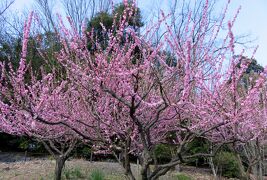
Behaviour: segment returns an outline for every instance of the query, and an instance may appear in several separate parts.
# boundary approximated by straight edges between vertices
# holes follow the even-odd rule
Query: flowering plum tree
[[[61,175],[62,169],[71,152],[75,147],[78,141],[83,140],[79,134],[82,130],[74,125],[84,118],[88,121],[91,118],[88,118],[86,106],[80,101],[79,93],[71,83],[63,79],[63,75],[52,73],[47,73],[42,69],[36,72],[31,68],[30,64],[26,64],[27,50],[27,44],[30,32],[29,33],[33,14],[31,14],[28,20],[25,24],[23,46],[20,62],[18,69],[13,68],[11,63],[7,65],[3,63],[0,64],[1,69],[0,98],[0,131],[15,135],[25,135],[42,142],[47,150],[56,160],[55,179],[61,179]],[[92,126],[87,125],[83,130],[90,132],[93,140]],[[90,140],[89,136],[86,140]]]
[[[69,30],[62,25],[62,40],[64,47],[59,54],[58,59],[67,69],[69,78],[76,82],[79,86],[91,107],[91,116],[100,123],[99,132],[109,146],[105,147],[112,149],[117,146],[124,150],[124,165],[127,175],[133,179],[127,154],[132,153],[136,154],[140,160],[142,167],[141,174],[143,179],[156,179],[177,164],[195,156],[210,156],[210,154],[197,154],[189,156],[184,156],[187,144],[197,137],[203,137],[220,144],[238,142],[245,142],[259,135],[255,126],[251,126],[264,112],[264,108],[260,108],[260,96],[265,83],[265,73],[261,74],[255,86],[251,86],[247,93],[241,93],[238,83],[248,64],[241,64],[241,68],[237,69],[238,58],[235,58],[234,44],[235,40],[231,29],[237,17],[228,22],[229,31],[219,48],[217,43],[218,35],[222,28],[229,3],[227,5],[221,19],[214,26],[210,27],[208,15],[209,1],[206,1],[203,7],[200,21],[192,21],[189,13],[187,22],[181,36],[177,36],[172,29],[172,24],[168,24],[168,17],[162,13],[162,18],[156,25],[151,27],[142,35],[136,34],[134,30],[128,27],[127,18],[132,15],[135,9],[134,4],[127,4],[120,23],[119,27],[107,31],[108,37],[108,45],[104,48],[95,40],[96,50],[92,55],[86,48],[87,41],[94,40],[92,34],[84,32],[81,39],[75,29]],[[160,143],[167,143],[170,133],[172,133],[171,143],[177,146],[176,155],[169,163],[162,165],[156,164],[154,169],[151,173],[150,165],[156,162],[154,151],[156,145]],[[156,31],[161,24],[165,24],[167,30],[162,41],[155,46],[151,43]],[[172,67],[167,62],[166,50],[172,54],[176,62]],[[244,134],[244,128],[252,133]],[[198,27],[197,34],[194,33],[196,25]],[[111,139],[115,136],[118,140]],[[104,25],[102,31],[106,31]]]
[[[62,48],[57,54],[57,60],[64,68],[64,78],[58,82],[54,74],[43,74],[41,80],[32,79],[30,85],[23,81],[26,67],[25,62],[26,50],[24,50],[18,71],[11,72],[12,94],[7,85],[2,85],[2,110],[7,105],[19,113],[26,111],[34,121],[54,129],[58,126],[63,127],[83,138],[94,142],[96,148],[119,152],[123,154],[122,164],[125,169],[125,173],[131,179],[135,179],[130,166],[129,155],[134,154],[140,159],[142,180],[157,179],[178,164],[196,156],[213,156],[214,154],[199,154],[187,155],[187,145],[196,138],[201,137],[218,144],[218,149],[222,144],[231,143],[243,143],[260,136],[259,128],[266,129],[265,117],[266,109],[265,102],[266,68],[259,76],[256,82],[245,90],[240,85],[240,81],[249,64],[245,63],[238,64],[240,60],[236,54],[234,46],[235,39],[232,30],[236,16],[228,24],[228,32],[222,43],[218,44],[219,34],[222,29],[229,2],[227,5],[219,21],[210,27],[208,12],[210,1],[206,0],[199,10],[201,18],[197,21],[192,20],[190,11],[180,36],[173,32],[173,24],[163,12],[159,21],[147,29],[143,34],[139,34],[129,27],[128,19],[135,14],[136,7],[134,2],[129,3],[125,1],[124,10],[119,23],[114,18],[114,25],[108,31],[102,24],[102,29],[107,35],[107,45],[103,47],[92,32],[86,32],[86,25],[81,36],[69,18],[71,28],[67,29],[61,19],[58,32]],[[155,155],[155,147],[161,143],[167,143],[175,146],[175,155],[170,162],[163,164],[158,164]],[[166,32],[155,46],[152,42],[158,29],[161,25],[165,26]],[[87,49],[88,42],[96,44],[93,52]],[[1,82],[5,84],[5,78],[3,74]],[[25,131],[20,129],[13,131],[17,133]],[[169,63],[170,55],[173,63]],[[4,101],[6,97],[9,104]],[[6,130],[10,125],[5,125]],[[23,39],[27,41],[27,36]],[[154,164],[154,168],[150,167]]]

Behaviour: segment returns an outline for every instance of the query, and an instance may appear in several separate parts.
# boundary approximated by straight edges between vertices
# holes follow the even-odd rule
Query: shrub
[[[97,170],[93,170],[90,175],[89,179],[92,180],[104,180],[104,174],[101,170],[95,169]]]
[[[65,177],[67,180],[70,179],[76,179],[84,177],[83,176],[83,174],[82,174],[80,169],[78,168],[73,168],[75,169],[65,170],[64,173]]]
[[[208,153],[209,147],[209,143],[206,139],[202,138],[197,138],[190,142],[186,148],[188,149],[187,152],[188,155],[193,155],[199,153]],[[206,163],[206,159],[203,157],[193,157],[195,158],[191,158],[187,163],[188,165],[199,166],[203,166],[207,165]]]
[[[169,162],[167,161],[171,160],[172,156],[172,148],[174,148],[169,145],[162,144],[158,144],[155,148],[155,155],[160,163]]]
[[[218,173],[225,177],[232,178],[238,178],[240,175],[239,167],[238,166],[237,159],[233,153],[229,152],[220,152],[215,156],[214,161],[215,166],[218,168]]]

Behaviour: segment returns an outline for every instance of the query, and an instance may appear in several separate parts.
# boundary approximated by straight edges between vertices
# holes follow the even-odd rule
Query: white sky
[[[233,8],[237,8],[240,4],[242,8],[235,25],[235,29],[234,33],[237,34],[250,34],[252,38],[256,39],[254,43],[255,45],[259,45],[259,48],[255,56],[255,59],[262,65],[266,66],[267,64],[267,0],[232,0],[233,2]]]
[[[239,35],[249,34],[251,39],[256,39],[252,42],[254,46],[259,45],[259,48],[255,56],[255,58],[260,65],[267,66],[267,0],[232,0],[231,6],[229,12],[229,16],[233,16],[237,9],[241,4],[242,8],[235,25],[234,34]],[[33,0],[15,0],[15,5],[14,3],[12,9],[20,11],[25,8],[31,8]],[[147,7],[152,5],[157,1],[151,0],[138,0],[138,5],[143,10],[144,14],[149,13],[149,9]],[[168,3],[169,0],[161,0],[159,6],[164,6],[163,2]],[[226,2],[229,0],[221,0],[221,2]]]

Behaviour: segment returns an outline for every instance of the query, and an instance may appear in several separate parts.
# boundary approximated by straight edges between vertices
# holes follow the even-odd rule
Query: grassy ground
[[[3,180],[46,180],[53,179],[53,172],[55,165],[55,160],[30,160],[32,161],[20,162],[4,163],[0,163],[0,179]],[[90,179],[91,174],[96,174],[100,172],[101,176],[103,174],[106,180],[123,180],[127,178],[123,174],[123,170],[118,163],[106,162],[91,162],[79,159],[74,159],[68,162],[67,160],[64,170],[63,175],[63,179],[65,180],[69,179],[76,180],[82,179],[80,180]],[[161,180],[179,180],[177,179],[186,180],[208,180],[213,179],[212,175],[205,171],[197,168],[191,167],[190,168],[186,167],[182,172],[173,171],[162,177]],[[141,170],[134,163],[132,166],[133,173],[136,174]]]

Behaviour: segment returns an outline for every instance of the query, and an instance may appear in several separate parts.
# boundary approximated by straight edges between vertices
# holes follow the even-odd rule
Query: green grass
[[[192,180],[192,178],[190,176],[180,173],[176,175],[177,179],[178,180]]]

